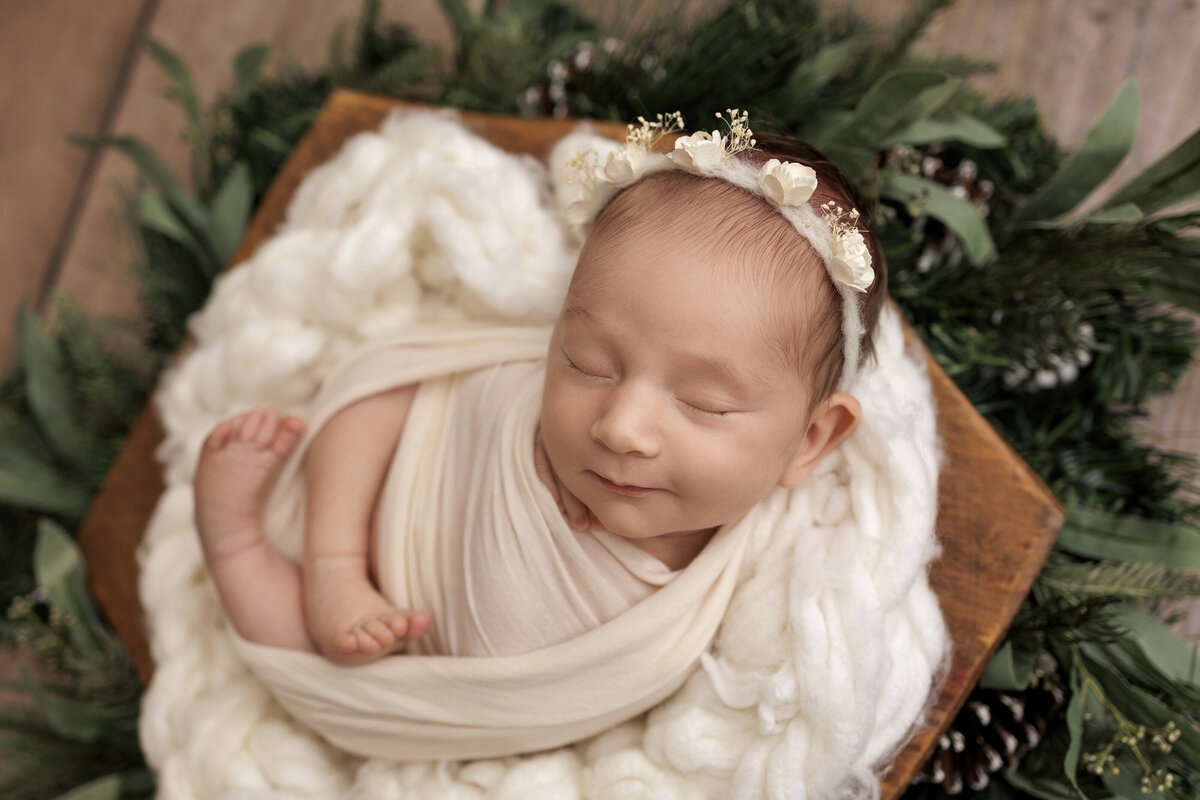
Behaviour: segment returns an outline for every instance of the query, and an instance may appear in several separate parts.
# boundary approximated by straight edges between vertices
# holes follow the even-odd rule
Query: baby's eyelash
[[[711,416],[720,417],[724,417],[732,413],[731,411],[717,411],[703,408],[692,404],[685,401],[681,401],[686,407],[699,413]]]
[[[564,350],[563,356],[567,363],[569,368],[583,377],[593,379],[599,379],[602,377],[592,373],[588,372],[577,365]]]

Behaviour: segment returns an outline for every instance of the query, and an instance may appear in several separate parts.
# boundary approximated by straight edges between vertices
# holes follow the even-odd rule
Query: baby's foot
[[[204,442],[194,480],[196,522],[210,567],[216,562],[231,558],[264,542],[259,516],[261,511],[265,494],[278,468],[300,439],[305,424],[299,418],[280,415],[276,410],[259,410],[247,412],[218,424]]]
[[[319,651],[334,662],[347,665],[359,665],[372,662],[383,656],[402,651],[409,642],[421,638],[428,632],[431,621],[429,614],[422,611],[411,612],[398,609],[379,593],[367,578],[365,560],[359,556],[326,555],[307,560],[304,574],[306,619],[310,633]]]

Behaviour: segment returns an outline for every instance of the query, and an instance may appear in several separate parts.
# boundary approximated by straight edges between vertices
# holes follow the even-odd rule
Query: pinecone
[[[964,158],[952,164],[947,162],[947,153],[944,145],[934,144],[915,148],[899,144],[886,153],[886,162],[893,168],[906,173],[916,175],[947,187],[953,194],[969,202],[986,218],[990,210],[990,201],[996,189],[989,180],[978,180],[978,168],[975,162]],[[927,272],[948,261],[954,265],[964,256],[958,239],[937,222],[929,228],[930,218],[921,214],[913,216],[903,209],[914,236],[920,236],[926,243],[916,262],[917,271]]]
[[[974,690],[946,733],[941,737],[935,750],[914,779],[914,783],[925,782],[940,784],[945,794],[958,795],[966,788],[977,791],[988,786],[992,774],[1015,767],[1022,757],[1037,746],[1046,730],[1048,718],[1063,704],[1064,694],[1059,686],[1044,685],[1022,691]]]

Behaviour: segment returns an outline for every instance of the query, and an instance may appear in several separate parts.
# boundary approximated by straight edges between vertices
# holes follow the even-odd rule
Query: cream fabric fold
[[[542,750],[590,737],[658,704],[682,685],[713,638],[733,591],[754,514],[721,530],[689,567],[675,573],[630,543],[605,532],[573,533],[535,473],[533,454],[548,328],[429,327],[362,349],[335,372],[316,399],[304,441],[286,465],[268,502],[265,518],[269,538],[295,557],[303,518],[303,481],[299,466],[308,443],[340,408],[387,388],[419,382],[408,421],[388,475],[378,513],[376,562],[382,592],[400,607],[428,609],[435,627],[420,651],[353,668],[337,667],[319,656],[238,642],[248,666],[292,715],[338,747],[356,755],[397,760],[481,758]]]

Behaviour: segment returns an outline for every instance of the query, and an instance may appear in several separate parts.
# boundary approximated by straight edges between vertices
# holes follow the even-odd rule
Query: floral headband
[[[771,159],[758,167],[734,156],[753,147],[756,142],[747,124],[748,113],[729,108],[727,120],[720,112],[715,115],[727,125],[727,131],[700,132],[677,138],[672,152],[660,153],[653,151],[660,138],[684,129],[681,113],[659,114],[653,122],[639,116],[637,125],[628,124],[625,143],[603,158],[595,148],[580,151],[567,161],[567,182],[574,186],[573,199],[565,206],[568,222],[586,230],[613,195],[651,173],[677,168],[696,176],[720,178],[768,201],[806,238],[821,258],[843,301],[843,333],[844,345],[843,386],[850,387],[856,374],[864,330],[856,296],[870,288],[875,278],[870,254],[858,225],[859,211],[845,210],[831,201],[815,209],[808,203],[818,184],[815,171],[805,164]]]

